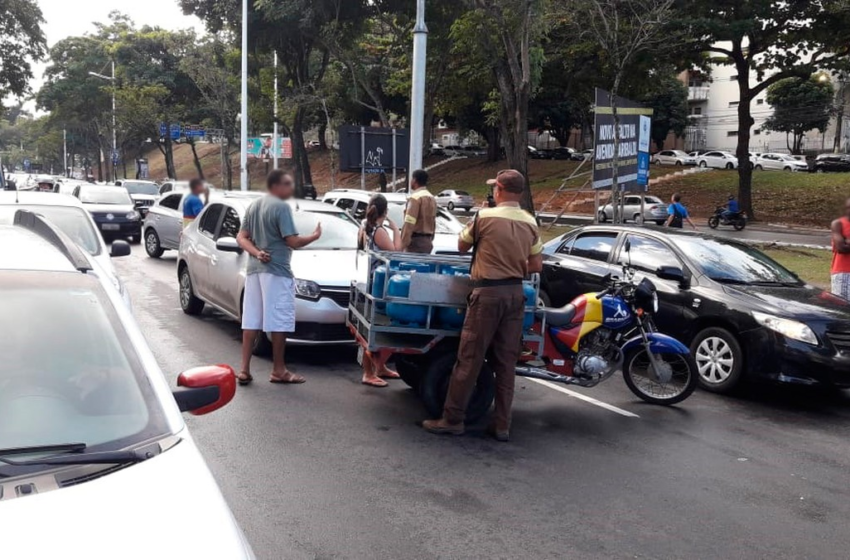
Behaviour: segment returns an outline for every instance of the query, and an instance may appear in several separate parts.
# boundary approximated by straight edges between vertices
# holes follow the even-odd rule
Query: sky
[[[176,0],[37,0],[45,21],[43,27],[49,46],[69,36],[80,35],[94,30],[93,22],[106,22],[110,12],[117,10],[129,16],[138,26],[145,25],[158,26],[168,29],[178,29],[193,28],[200,32],[204,29],[201,22],[196,16],[184,16]],[[44,62],[34,66],[33,92],[38,91],[42,82],[42,75],[48,63]]]

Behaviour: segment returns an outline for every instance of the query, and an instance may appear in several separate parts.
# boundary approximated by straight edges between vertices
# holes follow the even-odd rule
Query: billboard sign
[[[617,101],[619,120],[619,145],[617,161],[618,183],[622,190],[647,190],[649,178],[649,153],[652,110],[630,100],[618,96]],[[596,88],[595,131],[595,142],[593,164],[593,189],[610,189],[613,184],[614,150],[614,121],[610,93]]]
[[[269,161],[275,157],[273,146],[273,136],[270,135],[261,137],[248,139],[248,157],[265,161]],[[293,155],[292,142],[290,137],[279,137],[278,141],[277,158],[292,159]]]
[[[342,171],[370,173],[390,172],[407,169],[409,162],[409,134],[407,130],[387,128],[351,126],[343,126],[339,128],[340,156],[340,167]]]

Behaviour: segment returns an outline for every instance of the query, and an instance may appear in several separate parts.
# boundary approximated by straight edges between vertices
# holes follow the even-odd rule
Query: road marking
[[[578,399],[626,417],[639,418],[638,415],[628,411],[598,400],[565,388],[544,380],[532,378],[525,378],[529,381],[535,382],[544,386]]]

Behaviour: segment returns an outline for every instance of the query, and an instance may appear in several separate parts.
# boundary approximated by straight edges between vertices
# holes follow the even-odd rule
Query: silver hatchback
[[[466,212],[468,212],[474,207],[475,203],[474,199],[468,192],[457,190],[444,190],[435,196],[438,206],[447,208],[450,212],[456,209],[462,209]]]

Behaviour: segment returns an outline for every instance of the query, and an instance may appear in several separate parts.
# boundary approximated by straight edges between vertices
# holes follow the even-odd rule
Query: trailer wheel
[[[453,368],[456,360],[456,352],[445,352],[431,360],[424,372],[419,390],[420,395],[429,415],[434,418],[438,418],[442,416],[445,401]],[[480,373],[476,386],[470,399],[466,414],[466,424],[473,424],[483,417],[489,410],[493,402],[495,394],[495,378],[492,368],[485,362]]]
[[[396,369],[402,380],[406,384],[415,391],[419,391],[423,377],[425,372],[426,366],[421,357],[401,354],[395,357],[395,363]]]

